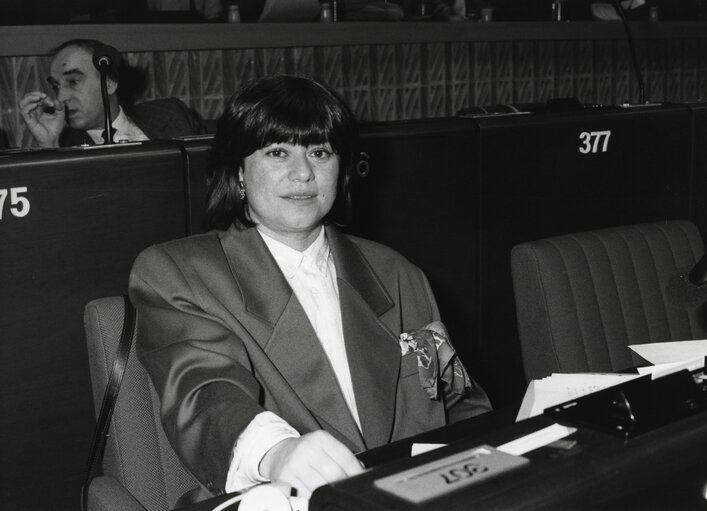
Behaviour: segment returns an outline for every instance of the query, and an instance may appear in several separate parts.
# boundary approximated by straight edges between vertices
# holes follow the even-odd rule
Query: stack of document
[[[640,377],[638,374],[577,373],[572,374],[554,373],[548,377],[538,380],[532,380],[528,387],[517,416],[516,421],[520,421],[543,413],[545,409],[564,402]]]
[[[547,408],[639,377],[650,373],[654,379],[683,369],[694,370],[704,367],[704,360],[707,355],[707,340],[694,340],[643,344],[628,346],[636,353],[653,365],[645,367],[638,368],[638,374],[584,373],[567,374],[563,373],[554,373],[548,377],[530,382],[515,421],[520,421],[541,414]]]
[[[643,344],[628,346],[637,354],[653,365],[645,367],[638,368],[639,374],[651,374],[654,379],[686,368],[691,371],[704,367],[704,359],[707,354],[707,340],[691,340],[689,341],[679,341]]]

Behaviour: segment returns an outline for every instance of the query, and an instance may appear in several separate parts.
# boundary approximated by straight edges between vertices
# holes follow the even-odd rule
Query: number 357
[[[9,197],[9,212],[16,217],[24,217],[30,212],[30,203],[28,198],[22,195],[27,193],[27,187],[14,187],[7,189],[0,189],[0,221],[3,217],[3,212],[4,214],[8,195]]]

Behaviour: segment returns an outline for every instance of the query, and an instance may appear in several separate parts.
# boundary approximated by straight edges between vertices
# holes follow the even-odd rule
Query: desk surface
[[[546,446],[526,454],[530,461],[526,466],[414,507],[420,510],[441,509],[452,511],[472,508],[476,510],[619,509],[707,509],[707,502],[703,497],[707,474],[707,463],[704,458],[707,441],[707,412],[699,414],[629,440],[581,427],[571,438],[578,442],[569,451]],[[411,459],[403,459],[380,467],[364,474],[320,488],[314,494],[309,507],[310,511],[357,510],[401,510],[413,507],[401,499],[387,494],[372,484],[377,479],[482,444],[499,445],[553,423],[552,419],[543,416],[478,435],[473,434],[442,449]],[[437,440],[444,441],[446,431],[442,429]]]
[[[582,426],[569,438],[578,441],[570,450],[545,447],[526,453],[531,462],[523,467],[420,505],[412,505],[375,487],[373,482],[378,479],[482,444],[499,445],[537,430],[556,421],[548,417],[542,416],[514,424],[515,406],[496,411],[358,455],[372,469],[363,474],[317,489],[309,505],[309,511],[393,511],[406,509],[485,510],[595,509],[608,510],[652,509],[659,510],[706,510],[707,506],[704,493],[707,482],[707,412],[700,413],[628,440]],[[409,458],[409,448],[413,441],[449,443],[447,447]],[[208,511],[226,498],[222,497],[187,508],[183,511]]]

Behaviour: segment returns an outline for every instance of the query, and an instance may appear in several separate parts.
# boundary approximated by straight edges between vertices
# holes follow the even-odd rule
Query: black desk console
[[[646,376],[548,410],[542,416],[484,433],[470,435],[445,447],[417,456],[381,465],[359,476],[322,487],[315,492],[310,502],[309,511],[477,510],[656,509],[707,509],[704,493],[707,481],[707,392],[702,371],[694,374],[685,371],[652,381]],[[486,478],[480,477],[493,470],[482,456],[474,455],[480,446],[498,446],[554,423],[575,427],[577,431],[563,440],[526,453],[497,474]],[[386,489],[402,475],[407,475],[410,481],[428,485],[431,477],[439,477],[438,486],[447,486],[437,496],[413,504],[411,496],[402,497]],[[425,441],[450,442],[445,436],[449,428],[443,428],[426,437]]]

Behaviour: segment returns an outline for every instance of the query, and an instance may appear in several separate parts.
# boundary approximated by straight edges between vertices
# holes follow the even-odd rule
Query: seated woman
[[[211,493],[240,490],[262,481],[287,482],[305,497],[322,484],[359,473],[363,469],[354,454],[491,409],[484,391],[469,378],[449,345],[430,286],[422,272],[395,251],[376,243],[343,234],[334,226],[345,218],[349,202],[349,186],[359,157],[357,123],[349,109],[333,91],[308,77],[278,76],[251,82],[230,100],[218,124],[208,171],[207,224],[211,232],[150,247],[137,258],[130,278],[130,295],[139,312],[138,357],[149,373],[160,399],[163,428],[184,463]]]

